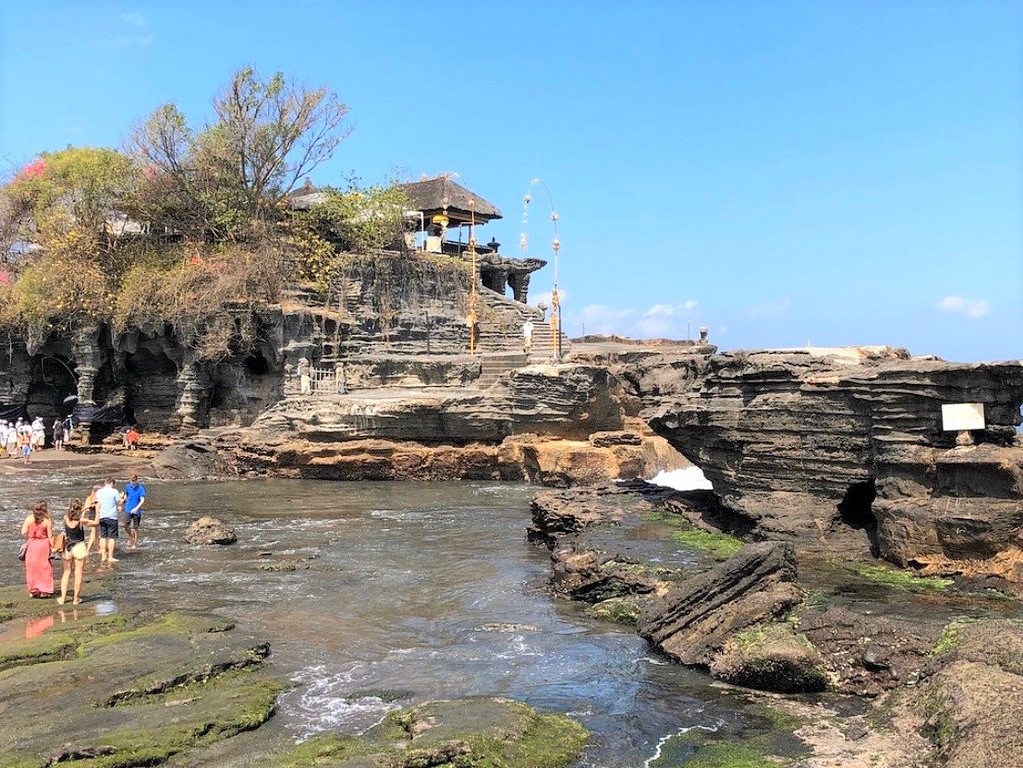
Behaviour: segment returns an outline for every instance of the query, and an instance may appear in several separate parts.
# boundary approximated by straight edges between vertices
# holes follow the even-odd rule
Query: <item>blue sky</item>
[[[74,144],[119,146],[134,122],[172,100],[197,124],[209,117],[209,97],[244,64],[332,88],[350,106],[354,132],[313,181],[341,184],[351,171],[365,183],[447,173],[503,210],[504,219],[480,229],[481,241],[496,236],[507,255],[517,255],[524,193],[535,176],[547,183],[560,219],[559,275],[567,330],[684,338],[704,323],[722,349],[886,343],[957,361],[1023,358],[1023,292],[1021,142],[1023,4],[1016,2],[784,2],[432,2],[59,2],[12,0],[1,9],[0,168],[7,173],[42,151]],[[550,256],[550,203],[535,188],[528,229],[531,256]],[[533,275],[531,303],[550,290],[550,267]]]

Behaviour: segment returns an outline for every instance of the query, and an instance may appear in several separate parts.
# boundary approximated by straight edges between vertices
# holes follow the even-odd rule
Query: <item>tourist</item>
[[[133,473],[125,486],[121,499],[126,516],[127,531],[130,549],[135,549],[138,545],[142,508],[146,500],[146,494],[145,487],[139,483],[137,475]]]
[[[527,318],[522,328],[523,342],[523,352],[528,355],[531,351],[533,331],[534,327],[532,320]]]
[[[25,573],[28,592],[33,598],[47,598],[52,596],[54,591],[53,570],[49,560],[53,537],[52,524],[45,501],[38,501],[23,522],[21,529],[22,536],[26,537],[27,545],[25,556]]]
[[[97,542],[98,538],[98,525],[99,521],[98,508],[98,503],[96,497],[97,492],[104,486],[98,484],[93,486],[92,490],[83,504],[83,518],[92,520],[87,547],[87,555],[91,553]]]
[[[45,426],[42,417],[37,416],[33,421],[30,427],[31,441],[33,451],[38,450],[43,450],[45,447]]]
[[[55,450],[61,450],[63,446],[63,426],[61,421],[59,418],[55,418],[52,426],[53,446]]]
[[[61,581],[60,595],[56,601],[62,605],[66,602],[67,591],[72,572],[74,571],[73,605],[81,604],[84,572],[88,550],[85,540],[85,527],[95,528],[98,522],[85,519],[81,499],[71,499],[64,521],[66,538],[63,556],[63,570]]]
[[[23,431],[20,437],[22,458],[25,465],[29,464],[32,451],[32,439],[31,432],[27,431]]]
[[[125,436],[129,450],[133,451],[137,450],[138,446],[139,434],[134,426],[131,426]]]
[[[98,506],[99,524],[99,549],[101,562],[114,563],[119,561],[114,556],[116,541],[118,537],[118,507],[121,497],[116,489],[112,478],[108,478],[103,486],[96,493],[96,501]]]
[[[9,424],[7,429],[6,440],[6,445],[8,456],[13,459],[16,456],[19,438],[16,426],[13,424]]]

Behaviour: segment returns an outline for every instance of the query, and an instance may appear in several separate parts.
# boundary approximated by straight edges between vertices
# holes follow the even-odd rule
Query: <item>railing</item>
[[[284,395],[328,395],[345,394],[347,390],[344,367],[340,366],[333,369],[325,368],[318,368],[310,366],[307,372],[287,374],[284,381]]]

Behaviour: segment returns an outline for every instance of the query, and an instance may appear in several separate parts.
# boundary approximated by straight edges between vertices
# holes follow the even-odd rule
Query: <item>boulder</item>
[[[736,555],[706,572],[683,581],[651,604],[641,617],[638,626],[639,632],[668,655],[684,664],[709,666],[733,634],[753,626],[769,622],[784,614],[802,600],[802,593],[795,583],[796,571],[793,547],[789,544],[778,542],[762,542],[747,545]]]
[[[204,442],[190,441],[173,445],[160,452],[152,461],[152,469],[155,476],[164,479],[197,479],[223,477],[234,474],[225,460],[221,457],[213,446]]]
[[[828,689],[831,683],[823,656],[803,635],[797,633],[789,623],[777,623],[751,627],[730,637],[723,646],[722,652],[715,656],[710,665],[710,673],[715,678],[733,684],[763,690],[785,693],[819,692]]]
[[[223,545],[236,543],[237,539],[235,531],[220,520],[209,516],[204,516],[190,525],[185,534],[185,540],[192,544],[219,544]]]

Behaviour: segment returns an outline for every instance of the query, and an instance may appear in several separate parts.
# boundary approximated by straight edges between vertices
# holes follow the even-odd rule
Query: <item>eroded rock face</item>
[[[638,624],[640,633],[671,657],[685,664],[708,666],[721,651],[729,637],[740,631],[778,618],[802,600],[802,592],[795,583],[796,569],[792,545],[779,542],[763,542],[748,545],[738,554],[707,572],[685,580],[648,608]]]
[[[649,411],[651,426],[705,473],[728,509],[753,521],[762,536],[825,538],[853,527],[880,528],[881,552],[900,563],[940,555],[950,560],[963,559],[933,543],[942,538],[941,526],[967,532],[961,550],[1003,551],[1017,545],[1004,536],[1022,510],[1020,448],[1015,437],[1023,398],[1023,365],[1018,363],[954,364],[884,348],[855,348],[846,350],[727,353],[709,358],[702,380],[678,398]],[[916,529],[920,539],[909,538],[911,510],[929,504],[932,515],[945,508],[981,508],[991,497],[999,501],[995,522],[976,519],[987,543],[968,540],[970,511],[930,530]],[[964,402],[982,402],[988,428],[973,435],[980,444],[971,452],[955,447],[956,434],[942,431],[941,405]]]

